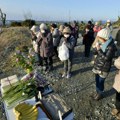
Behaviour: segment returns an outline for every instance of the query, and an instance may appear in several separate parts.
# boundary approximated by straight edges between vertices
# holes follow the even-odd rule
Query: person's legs
[[[120,93],[116,92],[116,100],[115,104],[116,108],[120,110]]]
[[[54,46],[54,48],[55,56],[58,57],[58,55],[57,46]]]
[[[97,74],[95,74],[96,87],[96,92],[99,92],[99,75]]]
[[[95,100],[99,100],[103,98],[103,94],[102,96],[104,89],[104,84],[105,78],[101,78],[97,73],[96,76],[96,89],[97,93],[95,97],[94,98]]]
[[[68,69],[67,74],[67,78],[70,78],[71,76],[72,63],[72,58],[69,58],[68,61]]]
[[[90,53],[90,47],[91,49],[90,45],[85,45],[85,57],[89,57]]]
[[[49,71],[53,69],[53,61],[52,57],[48,57],[48,69]]]
[[[102,94],[104,90],[104,84],[105,78],[99,77],[99,89],[101,93]]]
[[[37,60],[35,60],[39,63],[37,64],[42,66],[43,65],[43,61],[42,58],[39,53],[36,53],[36,56]]]
[[[45,71],[48,69],[48,59],[49,58],[45,57],[43,63],[44,61]]]
[[[64,63],[64,72],[62,76],[62,77],[66,77],[68,69],[68,60],[66,60],[62,63]]]

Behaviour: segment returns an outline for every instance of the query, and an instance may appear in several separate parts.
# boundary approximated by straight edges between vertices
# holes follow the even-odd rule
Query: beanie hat
[[[108,20],[107,19],[107,23],[110,23],[112,21]]]
[[[47,30],[47,27],[45,23],[41,23],[40,28],[40,30]]]
[[[106,40],[108,40],[110,36],[110,30],[106,28],[105,28],[101,30],[97,33],[97,36],[102,38]]]
[[[66,27],[63,29],[63,33],[67,33],[71,34],[71,29],[69,27]]]

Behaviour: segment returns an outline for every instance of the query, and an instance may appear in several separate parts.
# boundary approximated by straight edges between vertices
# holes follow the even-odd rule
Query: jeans
[[[115,105],[117,109],[120,109],[120,92],[119,94],[116,90],[116,100]]]
[[[95,76],[96,84],[96,91],[100,94],[102,94],[104,90],[104,84],[105,78],[100,77],[97,73]]]

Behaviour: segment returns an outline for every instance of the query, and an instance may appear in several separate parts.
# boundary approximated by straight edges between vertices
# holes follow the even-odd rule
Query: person
[[[115,104],[115,108],[111,109],[113,110],[111,111],[112,115],[116,115],[117,119],[120,119],[120,57],[118,57],[115,61],[114,63],[115,67],[119,70],[116,75],[115,78],[115,82],[113,86],[114,89],[115,87],[116,93],[116,99]]]
[[[94,31],[94,37],[96,37],[97,33],[102,29],[100,25],[99,26],[99,22],[96,22],[93,29]]]
[[[106,28],[110,30],[110,33],[112,33],[113,29],[112,24],[110,20],[107,20],[106,24]]]
[[[79,32],[79,28],[76,21],[75,21],[70,24],[72,33],[71,33],[74,38],[75,38],[75,43],[76,41],[75,46],[77,45],[77,41]]]
[[[94,66],[92,70],[94,74],[95,73],[96,89],[96,93],[92,96],[94,100],[99,100],[103,98],[104,88],[104,82],[109,73],[112,63],[112,61],[115,55],[115,53],[117,49],[114,43],[114,42],[113,38],[112,38],[109,30],[105,28],[105,29],[100,30],[97,35],[98,42],[97,42],[95,47],[93,48],[93,52],[96,57],[94,61]]]
[[[41,56],[43,60],[43,64],[45,67],[45,71],[48,72],[52,70],[53,68],[53,62],[52,58],[54,50],[53,46],[52,33],[51,35],[50,31],[46,25],[47,24],[41,23],[40,27],[40,31],[37,39],[37,43],[39,47],[40,55]]]
[[[59,30],[60,40],[63,36],[63,29],[66,27],[64,25],[60,25],[59,28]]]
[[[59,45],[60,46],[63,44],[65,44],[67,47],[69,51],[69,59],[64,61],[63,60],[64,66],[64,72],[62,76],[63,77],[70,78],[71,76],[72,62],[73,57],[74,53],[75,42],[75,38],[71,35],[71,29],[69,27],[65,27],[63,30],[63,33],[64,37],[62,37]]]
[[[94,40],[94,35],[93,31],[92,31],[90,26],[86,26],[85,33],[83,36],[83,43],[85,46],[85,48],[84,53],[85,57],[89,57],[90,53],[91,46]]]
[[[36,56],[36,62],[38,66],[42,65],[42,60],[39,53],[37,43],[36,42],[39,31],[39,27],[35,25],[34,24],[30,30],[31,32],[32,42],[33,46]]]
[[[53,39],[53,43],[55,55],[58,59],[58,53],[57,49],[59,45],[60,40],[60,36],[59,31],[56,24],[51,24],[51,31]]]

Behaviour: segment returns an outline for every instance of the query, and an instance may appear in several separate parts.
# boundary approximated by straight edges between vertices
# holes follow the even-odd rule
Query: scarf
[[[104,53],[106,49],[109,44],[112,40],[111,36],[109,39],[110,40],[107,40],[101,47],[101,49]]]

